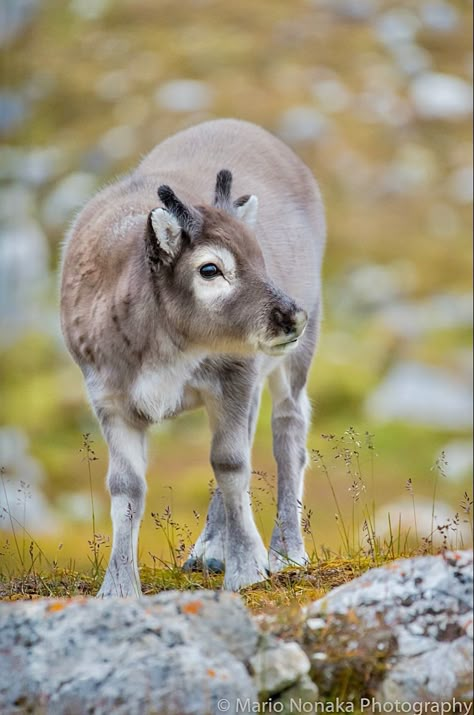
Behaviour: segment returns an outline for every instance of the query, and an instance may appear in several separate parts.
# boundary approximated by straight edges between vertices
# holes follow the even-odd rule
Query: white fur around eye
[[[231,279],[235,275],[236,265],[235,259],[230,250],[222,246],[213,246],[205,247],[205,246],[200,249],[196,250],[193,255],[193,262],[197,269],[201,266],[210,263],[215,263],[226,277]]]
[[[236,265],[234,257],[228,249],[220,246],[214,247],[204,247],[193,254],[193,261],[195,268],[193,279],[194,292],[198,300],[209,305],[219,307],[221,300],[226,298],[234,289],[236,274]],[[199,272],[199,268],[208,263],[212,263],[216,265],[223,274],[209,280],[202,277]]]

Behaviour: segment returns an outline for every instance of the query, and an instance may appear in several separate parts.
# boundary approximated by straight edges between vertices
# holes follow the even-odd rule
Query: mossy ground
[[[297,608],[324,596],[328,591],[353,579],[375,565],[373,560],[364,555],[357,559],[337,557],[330,560],[310,564],[304,568],[288,568],[265,581],[251,586],[241,591],[242,599],[253,613],[276,613],[280,609]],[[76,596],[95,596],[100,586],[103,573],[94,574],[90,572],[64,568],[45,568],[37,569],[33,567],[22,575],[0,576],[0,600],[12,601],[24,599],[29,600],[40,598],[68,598]],[[176,589],[181,590],[221,589],[224,576],[217,574],[207,574],[200,572],[189,573],[176,566],[163,567],[154,569],[146,566],[140,569],[143,595],[148,596],[164,591]]]

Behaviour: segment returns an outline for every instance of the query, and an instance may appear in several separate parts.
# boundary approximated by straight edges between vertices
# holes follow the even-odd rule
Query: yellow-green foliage
[[[364,572],[372,563],[370,559],[364,558],[359,561],[335,557],[331,560],[312,564],[305,568],[289,568],[280,574],[276,574],[263,583],[251,586],[241,592],[244,601],[253,613],[281,614],[290,629],[294,626],[291,616],[292,609],[320,598],[331,589],[348,581]],[[41,557],[35,560],[33,548],[33,565],[28,566],[23,574],[17,573],[9,578],[6,574],[0,576],[0,600],[34,599],[40,597],[69,597],[81,595],[95,595],[100,587],[102,572],[94,576],[90,570],[78,571],[73,568],[60,568],[54,563],[45,564]],[[161,565],[156,568],[144,566],[140,568],[143,595],[150,595],[167,590],[217,589],[222,587],[222,575],[199,573],[187,573],[178,567]]]

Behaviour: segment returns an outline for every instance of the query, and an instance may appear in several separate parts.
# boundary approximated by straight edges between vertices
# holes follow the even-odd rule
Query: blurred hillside
[[[57,274],[61,239],[75,212],[97,188],[135,165],[157,142],[179,129],[212,117],[235,116],[261,124],[287,142],[311,168],[320,183],[327,207],[328,244],[325,268],[325,321],[310,386],[315,411],[309,448],[322,450],[343,509],[350,515],[360,506],[352,484],[360,471],[367,482],[367,499],[374,500],[383,523],[389,510],[394,524],[409,505],[402,526],[409,527],[413,495],[405,486],[410,478],[420,516],[426,514],[429,528],[435,473],[431,468],[441,454],[436,513],[440,521],[457,513],[472,470],[471,397],[472,8],[470,3],[441,0],[415,0],[397,3],[373,0],[242,0],[237,3],[197,0],[180,3],[163,0],[1,0],[0,39],[3,45],[0,103],[0,212],[1,216],[0,273],[1,350],[0,461],[5,470],[0,502],[44,544],[64,543],[65,558],[85,559],[91,525],[88,471],[80,449],[83,433],[92,433],[98,459],[92,466],[98,532],[110,534],[104,483],[107,453],[84,395],[81,376],[64,349],[58,323]],[[195,534],[205,514],[211,472],[207,463],[208,433],[204,415],[195,412],[161,427],[151,438],[147,513],[141,539],[143,557],[160,553],[165,541],[150,515],[171,505],[175,517]],[[338,550],[340,543],[331,491],[321,469],[315,463],[307,475],[306,505],[311,511],[315,543]],[[270,401],[265,397],[254,452],[254,469],[274,475],[269,428]],[[349,466],[323,435],[341,435],[352,425],[361,436],[359,454]],[[258,520],[268,540],[273,512],[268,494],[259,492]],[[7,531],[11,523],[3,511],[0,524]]]

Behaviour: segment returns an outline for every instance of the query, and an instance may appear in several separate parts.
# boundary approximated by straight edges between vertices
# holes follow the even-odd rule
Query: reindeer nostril
[[[271,317],[274,327],[278,332],[279,335],[291,336],[296,340],[304,332],[308,319],[307,313],[293,304],[288,307],[274,307],[271,313]]]
[[[278,308],[274,308],[272,312],[272,318],[275,324],[283,333],[287,335],[295,331],[295,322],[293,314],[293,311],[286,313]]]
[[[281,311],[277,308],[272,309],[272,320],[279,326],[280,326],[283,320],[283,315]]]

